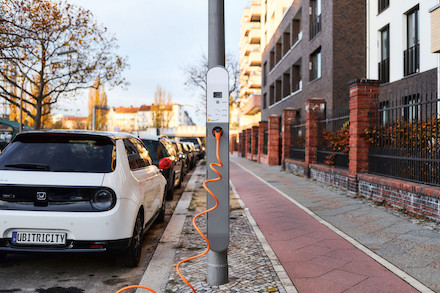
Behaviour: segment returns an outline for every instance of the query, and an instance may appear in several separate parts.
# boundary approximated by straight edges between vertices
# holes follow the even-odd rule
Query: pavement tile
[[[362,281],[345,291],[345,293],[378,293],[378,289],[377,285],[380,284],[380,293],[400,293],[404,292],[407,293],[416,292],[420,292],[407,284],[408,283],[396,282],[385,277],[375,276]]]

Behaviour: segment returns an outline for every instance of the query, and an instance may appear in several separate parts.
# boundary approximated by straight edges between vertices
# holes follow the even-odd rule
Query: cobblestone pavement
[[[245,214],[246,212],[239,205],[231,203],[233,209],[230,214],[230,243],[228,251],[229,277],[229,283],[219,286],[211,286],[206,283],[206,272],[207,260],[206,255],[202,257],[183,264],[180,267],[181,272],[194,287],[197,292],[287,292],[284,287],[279,278],[270,259],[266,253],[263,247]],[[201,253],[206,249],[206,244],[192,225],[192,220],[195,215],[204,209],[205,203],[201,198],[206,196],[204,191],[194,192],[192,204],[188,211],[181,237],[180,243],[177,248],[174,260],[176,264],[182,260]],[[183,282],[174,269],[170,273],[165,292],[191,292],[190,288]],[[206,231],[206,216],[198,217],[197,224],[202,231]],[[193,206],[196,201],[196,207]]]

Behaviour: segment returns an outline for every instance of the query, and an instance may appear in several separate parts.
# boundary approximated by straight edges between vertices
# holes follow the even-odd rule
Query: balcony
[[[404,76],[406,76],[419,72],[420,60],[419,44],[416,45],[412,47],[411,47],[404,51]]]
[[[391,59],[387,58],[378,63],[378,71],[379,69],[378,76],[381,83],[385,83],[389,82],[390,76],[390,60]]]
[[[261,96],[259,95],[250,95],[242,108],[242,113],[245,115],[253,115],[259,112],[261,108]]]

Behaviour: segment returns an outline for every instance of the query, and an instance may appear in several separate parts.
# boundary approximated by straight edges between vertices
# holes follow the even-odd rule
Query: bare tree
[[[164,89],[159,85],[158,85],[156,90],[154,94],[154,103],[151,105],[151,109],[153,118],[153,127],[158,128],[168,128],[173,115],[173,110],[171,100],[172,99],[171,94]]]
[[[195,90],[199,95],[200,103],[197,104],[198,108],[197,110],[204,114],[205,114],[206,110],[206,97],[207,83],[206,76],[209,69],[208,64],[208,60],[207,55],[203,54],[198,61],[193,64],[185,66],[183,69],[186,79],[184,84],[188,87]],[[240,71],[239,64],[236,57],[230,53],[226,54],[225,66],[229,74],[229,101],[230,105],[237,101],[239,89],[239,77]]]
[[[116,38],[108,34],[106,28],[96,23],[90,11],[78,6],[69,4],[65,1],[37,0],[2,0],[0,12],[0,97],[19,108],[21,97],[23,104],[23,111],[35,121],[35,129],[39,129],[41,125],[41,119],[61,97],[72,97],[78,90],[89,88],[93,85],[93,81],[98,75],[101,82],[116,86],[129,84],[120,75],[127,66],[125,58],[113,53],[117,49]]]

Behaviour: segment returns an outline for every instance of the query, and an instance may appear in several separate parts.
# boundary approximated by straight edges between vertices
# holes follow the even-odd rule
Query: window
[[[420,95],[418,94],[414,94],[409,96],[403,97],[402,101],[403,107],[402,112],[403,120],[407,122],[412,121],[416,121],[420,119],[421,118],[421,114]]]
[[[124,139],[124,143],[128,159],[129,165],[131,170],[135,170],[141,168],[146,167],[146,163],[145,162],[141,157],[136,146],[135,145],[130,139]]]
[[[281,79],[277,79],[279,80],[276,80],[275,87],[275,98],[276,102],[277,102],[281,101],[282,97],[282,83]]]
[[[385,9],[389,7],[389,0],[378,0],[378,13],[380,13],[385,10]]]
[[[142,160],[145,162],[145,166],[149,166],[152,165],[152,160],[147,149],[146,148],[141,142],[135,139],[131,139],[132,142],[136,147]]]
[[[292,66],[292,91],[295,92],[302,89],[302,85],[301,68],[301,58],[296,64]]]
[[[270,105],[273,105],[275,102],[275,88],[273,84],[270,86],[269,93]]]
[[[283,55],[286,55],[288,51],[289,51],[291,47],[290,40],[290,26],[283,34]]]
[[[413,8],[406,13],[407,27],[407,48],[404,52],[404,74],[405,76],[419,72],[419,28],[418,19],[419,5]]]
[[[284,98],[290,95],[291,91],[290,80],[291,82],[290,73],[290,69],[283,74],[282,87],[283,87],[282,92],[282,97]]]
[[[309,66],[310,74],[310,81],[312,81],[321,77],[321,48],[320,48],[314,52],[310,57],[310,62]]]
[[[380,115],[379,120],[380,118],[380,124],[382,125],[386,125],[389,121],[389,110],[387,110],[389,107],[389,101],[383,101],[379,103],[379,111]]]
[[[267,107],[267,93],[264,93],[263,95],[263,99],[262,103],[263,101],[262,106],[263,104],[263,109],[266,109]]]
[[[266,86],[267,82],[267,62],[268,61],[264,62],[262,70],[262,77],[263,87]]]
[[[380,52],[380,61],[378,66],[379,74],[379,80],[384,83],[389,82],[390,64],[389,51],[390,53],[389,31],[389,25],[385,26],[380,32],[380,41],[381,45]]]
[[[311,0],[310,3],[310,39],[313,39],[317,34],[321,32],[321,0]]]

